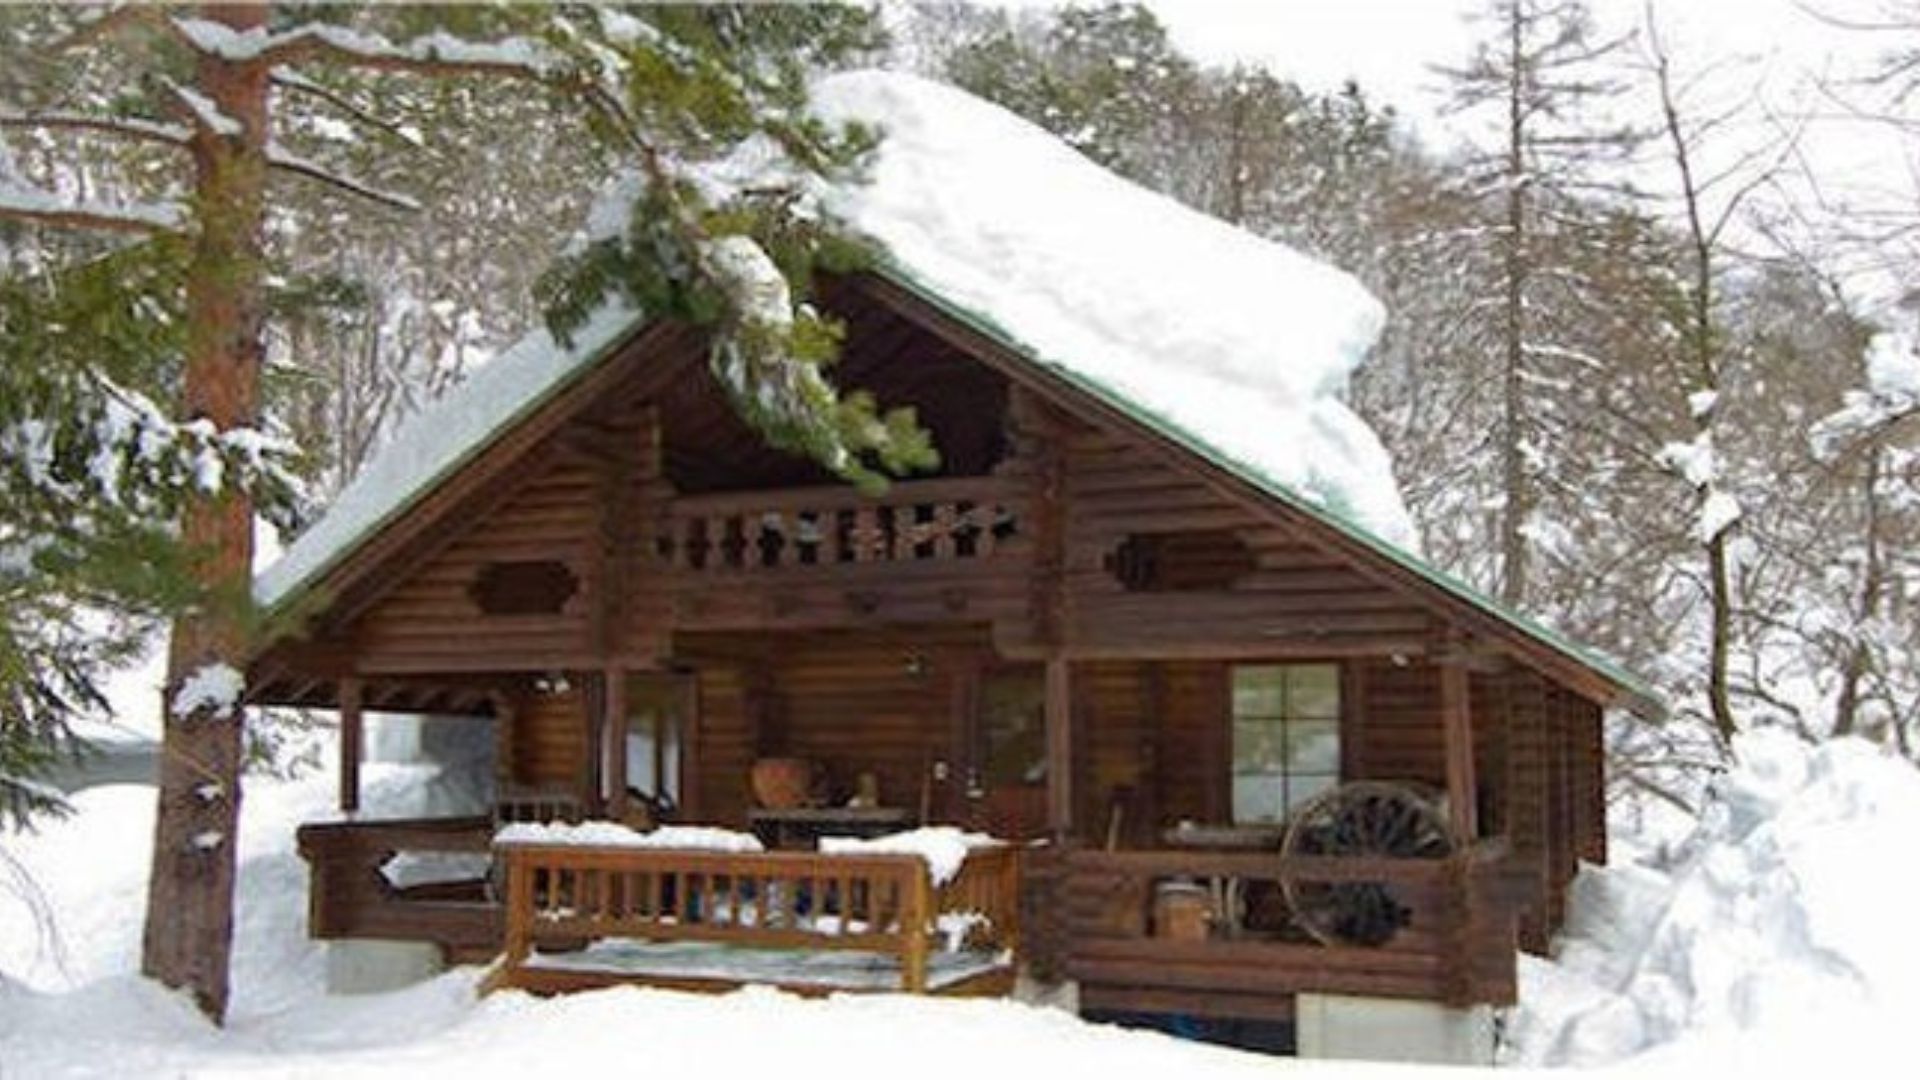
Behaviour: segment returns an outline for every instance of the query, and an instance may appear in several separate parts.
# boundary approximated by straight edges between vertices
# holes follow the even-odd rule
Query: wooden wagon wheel
[[[1410,921],[1410,914],[1389,884],[1378,882],[1328,882],[1295,875],[1288,867],[1294,856],[1365,858],[1444,858],[1461,846],[1436,803],[1411,784],[1365,780],[1344,783],[1317,795],[1291,813],[1281,847],[1281,889],[1299,927],[1323,945],[1382,946]]]

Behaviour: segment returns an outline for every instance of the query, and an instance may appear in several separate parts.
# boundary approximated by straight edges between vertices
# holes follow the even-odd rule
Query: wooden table
[[[763,842],[774,849],[814,848],[821,836],[851,836],[869,838],[903,830],[913,825],[913,813],[902,807],[804,807],[785,809],[756,808],[748,812],[749,827]]]

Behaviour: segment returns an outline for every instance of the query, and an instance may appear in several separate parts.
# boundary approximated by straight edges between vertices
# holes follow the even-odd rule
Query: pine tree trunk
[[[214,497],[196,493],[183,513],[182,536],[197,554],[196,574],[211,599],[177,620],[171,637],[153,857],[143,947],[143,972],[167,986],[188,989],[202,1010],[218,1022],[227,1010],[233,923],[242,723],[239,709],[202,708],[184,717],[173,714],[182,683],[198,672],[222,663],[244,672],[246,656],[246,608],[253,543],[251,504],[243,494],[231,492]],[[255,422],[263,344],[262,265],[268,78],[266,67],[201,55],[196,72],[196,88],[241,129],[237,134],[198,129],[193,146],[198,233],[187,285],[187,349],[182,394],[184,416],[205,419],[222,430]],[[200,16],[243,30],[266,23],[266,5],[206,5]]]

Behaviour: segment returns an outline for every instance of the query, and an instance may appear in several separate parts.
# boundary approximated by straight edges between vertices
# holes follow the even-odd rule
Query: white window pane
[[[1277,721],[1235,722],[1233,740],[1233,772],[1280,772],[1285,764],[1284,727]]]
[[[1287,793],[1288,811],[1293,810],[1309,799],[1335,786],[1338,778],[1334,775],[1305,774],[1290,776]]]
[[[1286,713],[1290,718],[1337,719],[1340,715],[1339,670],[1338,665],[1314,664],[1310,665],[1294,665],[1288,668]]]
[[[627,785],[631,788],[648,795],[654,795],[654,736],[650,728],[645,730],[628,730],[625,748]]]
[[[1294,720],[1287,725],[1287,748],[1286,769],[1296,773],[1338,773],[1340,761],[1339,733],[1337,720]]]
[[[1340,666],[1336,664],[1255,664],[1232,668],[1232,804],[1235,823],[1262,823],[1283,820],[1289,809],[1337,784],[1340,770]]]
[[[1277,717],[1283,714],[1287,668],[1283,666],[1243,666],[1234,667],[1232,675],[1233,713],[1235,717]]]
[[[1238,824],[1269,823],[1283,819],[1286,802],[1284,777],[1276,773],[1236,774],[1233,779],[1232,801],[1234,822]]]

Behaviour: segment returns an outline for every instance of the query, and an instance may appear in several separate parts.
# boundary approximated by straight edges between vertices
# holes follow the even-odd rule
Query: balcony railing
[[[1276,853],[1215,853],[1178,850],[1118,851],[1069,850],[1034,860],[1033,961],[1047,971],[1081,980],[1084,1000],[1154,1009],[1178,998],[1191,1011],[1205,1011],[1196,995],[1229,993],[1242,1011],[1271,1000],[1283,1012],[1299,992],[1342,993],[1464,1003],[1511,1003],[1515,996],[1516,902],[1502,845],[1487,843],[1441,859],[1330,856],[1282,857]],[[1351,906],[1375,928],[1329,944],[1303,929],[1282,883],[1290,881],[1295,896]],[[1214,908],[1204,930],[1183,931],[1167,923],[1158,895],[1167,884],[1212,895]]]
[[[915,562],[991,559],[1020,534],[1019,515],[1010,485],[992,477],[894,483],[887,494],[871,499],[846,486],[686,497],[674,501],[657,555],[678,570],[704,574],[729,574]]]
[[[506,843],[495,848],[506,870],[505,954],[495,984],[538,991],[563,991],[626,981],[700,989],[750,982],[769,982],[804,992],[893,989],[914,993],[957,993],[999,989],[1009,981],[1019,933],[1018,851],[1005,846],[974,849],[952,881],[935,888],[924,860],[909,854],[737,853],[564,844]],[[866,954],[849,966],[820,963],[818,953]],[[697,952],[673,946],[691,944],[728,947]]]

